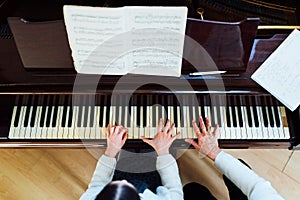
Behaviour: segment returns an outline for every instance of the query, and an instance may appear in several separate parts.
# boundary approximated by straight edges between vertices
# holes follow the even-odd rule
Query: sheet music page
[[[300,48],[300,30],[295,29],[283,42],[266,60],[257,70],[251,77],[255,81],[268,91],[274,96],[282,103],[293,112],[300,105],[300,58],[299,54]]]
[[[181,76],[181,67],[187,12],[187,7],[145,7],[141,6],[135,7],[107,8],[102,7],[72,6],[64,6],[64,15],[67,32],[75,68],[80,73],[122,75],[127,73],[152,75],[175,76]]]
[[[187,13],[187,7],[126,7],[126,23],[131,35],[129,50],[133,51],[128,61],[129,73],[138,74],[145,74],[169,76],[181,76],[181,71],[182,57],[184,41]]]
[[[124,8],[110,8],[66,5],[64,8],[64,16],[66,28],[76,71],[80,73],[95,74],[104,74],[121,75],[126,74],[128,70],[126,66],[126,59],[122,56],[122,52],[126,45],[121,38],[116,36],[125,32],[124,25]]]

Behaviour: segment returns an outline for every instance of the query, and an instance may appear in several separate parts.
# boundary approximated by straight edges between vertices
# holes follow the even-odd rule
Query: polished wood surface
[[[50,149],[0,149],[0,199],[10,200],[29,199],[33,200],[38,199],[60,199],[69,200],[78,199],[86,189],[94,170],[98,158],[104,151],[100,149]],[[260,176],[270,181],[272,185],[285,199],[290,200],[298,199],[300,192],[300,169],[299,165],[300,159],[300,151],[255,149],[249,150],[231,150],[225,149],[231,154],[246,161]],[[218,199],[228,199],[228,193],[221,177],[222,174],[214,167],[212,162],[206,158],[199,158],[198,153],[194,150],[189,150],[177,159],[179,167],[181,179],[183,184],[194,181],[201,183],[207,186]],[[182,151],[176,154],[181,155]]]

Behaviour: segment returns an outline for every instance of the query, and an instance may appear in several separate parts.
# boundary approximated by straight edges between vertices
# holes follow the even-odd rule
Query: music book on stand
[[[293,111],[299,106],[300,102],[300,58],[299,54],[300,50],[300,30],[295,29],[267,59],[264,62],[255,72],[251,77],[255,81],[268,91],[290,110]]]
[[[187,15],[187,7],[157,7],[129,6],[113,8],[65,5],[63,10],[68,39],[75,68],[78,73],[108,75],[124,75],[128,73],[137,74],[167,76],[173,76],[177,77],[181,75],[182,56]]]

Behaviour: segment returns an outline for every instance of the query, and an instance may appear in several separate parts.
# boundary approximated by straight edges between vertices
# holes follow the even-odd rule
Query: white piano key
[[[241,106],[241,117],[243,122],[243,126],[241,126],[241,139],[248,139],[248,134],[247,129],[248,123],[245,111],[246,110],[245,106]]]
[[[239,116],[238,109],[239,108],[235,107],[235,112],[237,124],[237,127],[235,129],[235,134],[237,139],[241,139],[242,138],[242,134],[241,132],[242,130],[240,122],[240,117],[242,116]]]
[[[133,139],[139,139],[139,130],[137,126],[137,106],[132,106],[133,108],[133,116],[132,131]]]
[[[272,127],[270,122],[271,122],[272,119],[275,125],[275,122],[273,109],[271,106],[271,110],[267,109],[267,115],[269,123],[268,126],[269,135],[269,139],[276,139],[276,135],[274,127]]]
[[[220,117],[221,121],[219,125],[220,125],[219,132],[219,136],[217,136],[221,139],[225,139],[226,138],[226,134],[225,129],[227,123],[226,116],[226,107],[224,106],[220,106]]]
[[[101,130],[101,139],[105,139],[106,137],[106,126],[107,126],[109,122],[106,122],[107,107],[108,106],[104,105],[103,110],[103,117],[102,115],[103,119],[102,117],[103,122],[103,126],[101,128],[102,132]],[[105,97],[105,103],[106,101],[106,95]],[[112,126],[111,123],[110,125]]]
[[[94,132],[94,139],[101,139],[101,134],[102,130],[99,124],[100,114],[100,106],[94,106],[95,111],[94,114],[94,126],[92,130],[90,131],[93,132]]]
[[[283,139],[289,139],[290,137],[290,135],[288,125],[287,118],[285,110],[286,109],[282,106],[281,105],[280,110],[282,122],[284,133]]]
[[[48,112],[52,113],[51,114],[50,117],[50,122],[49,127],[46,128],[46,138],[48,139],[52,139],[53,137],[53,130],[51,126],[52,126],[53,114],[53,106],[49,106],[48,108]]]
[[[184,120],[183,119],[184,124],[182,128],[181,126],[181,133],[184,139],[185,138],[189,138],[189,134],[188,125],[190,124],[190,120],[188,112],[188,106],[184,106],[186,105],[182,106],[183,108],[183,116],[181,116]]]
[[[269,137],[269,132],[268,128],[264,126],[263,117],[263,113],[262,108],[261,106],[257,106],[257,112],[258,116],[259,126],[257,130],[258,134],[257,138],[254,139],[264,139],[264,138],[268,139]]]
[[[284,138],[284,130],[283,126],[282,117],[281,113],[280,108],[281,107],[277,106],[277,111],[279,116],[279,120],[280,126],[278,128],[278,135],[279,133],[278,138],[280,139]]]
[[[59,139],[63,139],[64,137],[64,131],[65,127],[62,127],[63,110],[65,108],[62,106],[58,106],[57,121],[56,127],[57,137]]]
[[[10,128],[8,138],[12,139],[15,138],[16,138],[15,135],[16,127],[15,129],[14,122],[16,117],[17,107],[18,106],[14,106],[11,120]]]
[[[91,110],[91,106],[89,105],[84,107],[86,108],[84,109],[87,109],[87,114],[88,112],[87,117],[87,124],[85,128],[84,126],[84,139],[92,139],[91,134],[91,129],[90,124],[92,119],[91,118],[92,113]]]

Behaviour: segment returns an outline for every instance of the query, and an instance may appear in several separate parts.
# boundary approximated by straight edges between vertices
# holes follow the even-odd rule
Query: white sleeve
[[[95,199],[96,197],[99,193],[107,184],[111,182],[113,177],[116,165],[116,159],[103,155],[102,155],[99,160],[98,162],[92,178],[87,190],[84,192],[80,198],[80,200],[88,200]]]
[[[257,175],[254,171],[250,169],[238,160],[229,154],[222,151],[216,156],[215,162],[215,166],[241,190],[250,200],[261,200],[259,199],[268,200],[272,200],[283,199],[271,185],[268,181]]]
[[[169,191],[172,200],[182,200],[183,198],[183,189],[182,185],[176,160],[174,158],[172,155],[168,154],[169,155],[158,156],[157,158],[156,167],[160,175],[163,186]],[[158,187],[158,190],[161,190],[163,188]]]

